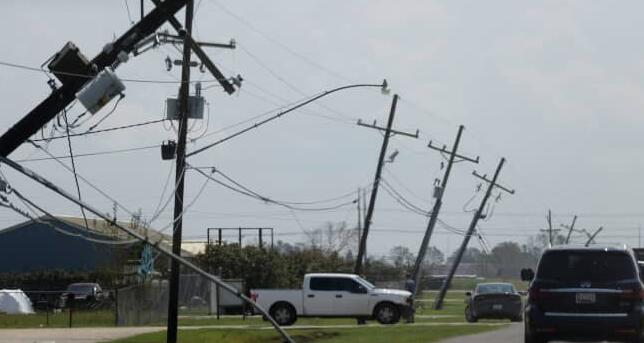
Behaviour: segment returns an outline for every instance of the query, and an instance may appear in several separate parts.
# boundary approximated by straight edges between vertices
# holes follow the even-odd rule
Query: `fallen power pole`
[[[386,128],[379,127],[375,124],[366,124],[359,120],[357,124],[363,126],[379,130],[385,132],[379,158],[369,203],[361,235],[356,262],[354,269],[354,274],[361,274],[363,267],[363,260],[365,257],[366,244],[374,210],[379,185],[381,178],[381,174],[388,145],[389,139],[393,134],[399,134],[415,138],[419,137],[417,132],[414,134],[393,130],[392,126],[396,110],[398,95],[395,93],[392,103]]]
[[[459,127],[452,151],[448,151],[445,146],[439,148],[433,145],[431,141],[429,142],[428,147],[441,153],[442,154],[449,154],[449,158],[445,173],[440,185],[435,187],[434,196],[436,198],[431,214],[425,234],[421,243],[418,255],[414,266],[412,278],[415,282],[412,296],[415,298],[418,291],[422,272],[422,266],[431,237],[436,224],[439,212],[442,205],[442,198],[444,194],[453,164],[455,161],[455,157],[460,158],[460,161],[467,161],[478,164],[479,156],[474,159],[461,155],[457,153],[460,140],[464,128],[463,124]]]
[[[443,283],[439,292],[434,302],[434,309],[442,309],[443,301],[447,291],[465,251],[471,237],[474,233],[479,219],[483,216],[483,212],[485,208],[487,201],[495,187],[514,195],[514,191],[497,184],[497,180],[501,170],[505,162],[505,158],[501,158],[494,175],[491,181],[487,179],[486,175],[481,176],[474,171],[473,175],[487,183],[488,187],[479,207],[473,217],[471,223],[457,254],[456,258],[453,263],[446,278]]]
[[[163,247],[160,241],[152,241],[133,230],[122,226],[101,211],[81,201],[72,195],[61,189],[53,183],[31,170],[20,165],[4,156],[0,156],[0,161],[6,165],[49,189],[77,205],[81,206],[90,212],[138,240],[149,245],[164,255],[186,267],[230,292],[255,308],[268,320],[286,342],[294,343],[294,340],[290,337],[286,331],[279,326],[268,312],[254,301],[232,286],[228,284],[219,278],[205,271],[186,259]]]

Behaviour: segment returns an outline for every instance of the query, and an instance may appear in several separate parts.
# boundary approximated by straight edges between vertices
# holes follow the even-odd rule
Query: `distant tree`
[[[483,262],[486,258],[486,254],[479,249],[474,247],[468,247],[464,252],[462,259],[461,258],[461,263],[472,263]],[[453,263],[456,257],[458,250],[454,251],[447,261],[449,263]]]
[[[402,246],[394,246],[390,251],[389,256],[395,268],[402,270],[409,271],[412,269],[415,263],[416,257],[410,250],[408,247]]]
[[[336,252],[338,253],[345,252],[353,247],[357,246],[357,230],[348,227],[346,222],[335,223],[328,222],[322,227],[316,228],[305,232],[307,240],[305,244],[313,248],[322,250],[322,251],[327,253]]]
[[[531,267],[534,261],[534,259],[532,255],[515,242],[506,241],[498,244],[493,248],[490,254],[490,261],[497,267],[497,275],[495,276],[518,278],[521,269],[525,267]]]
[[[425,263],[430,266],[434,265],[443,264],[445,261],[445,256],[443,252],[437,248],[433,246],[429,246],[427,250],[425,257]]]

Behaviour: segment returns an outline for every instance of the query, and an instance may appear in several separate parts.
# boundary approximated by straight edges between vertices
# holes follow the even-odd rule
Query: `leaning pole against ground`
[[[114,220],[108,217],[100,211],[85,203],[61,189],[53,183],[31,170],[21,165],[6,157],[0,155],[0,161],[13,169],[39,183],[56,193],[80,206],[109,223],[113,226],[123,231],[142,242],[150,245],[156,250],[199,274],[223,288],[229,291],[239,298],[250,304],[269,320],[272,325],[287,342],[291,343],[295,343],[293,339],[289,336],[283,328],[281,328],[268,312],[248,297],[232,286],[224,282],[218,277],[208,273],[191,262],[180,256],[174,254],[160,245],[160,241],[154,242],[132,230],[120,225]]]

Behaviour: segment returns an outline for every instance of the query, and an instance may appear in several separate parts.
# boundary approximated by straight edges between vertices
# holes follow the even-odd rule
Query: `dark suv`
[[[531,281],[528,299],[524,312],[525,330],[525,343],[545,343],[552,339],[581,340],[615,340],[627,342],[642,342],[643,307],[644,287],[640,280],[636,261],[632,252],[626,248],[604,247],[571,247],[549,248],[543,253],[539,262],[536,274],[530,269],[521,270],[522,281]]]

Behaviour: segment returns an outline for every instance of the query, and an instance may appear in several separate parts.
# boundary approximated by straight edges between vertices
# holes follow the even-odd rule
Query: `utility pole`
[[[585,247],[587,247],[592,243],[593,243],[595,238],[603,229],[603,227],[599,227],[598,230],[597,230],[591,235],[587,232],[586,232],[589,237],[585,245]]]
[[[569,244],[569,241],[571,237],[571,235],[574,229],[575,224],[577,219],[577,215],[576,214],[573,218],[572,224],[569,226],[563,225],[561,226],[569,229],[566,239],[565,244]]]
[[[194,4],[194,0],[188,0],[186,4],[185,27],[183,45],[183,55],[181,84],[179,91],[179,126],[178,141],[176,159],[176,176],[175,180],[176,186],[174,205],[173,238],[172,251],[176,256],[181,256],[182,225],[184,189],[185,181],[185,155],[187,134],[188,118],[188,102],[190,83],[190,69],[191,51],[190,42],[186,37],[192,38],[192,27]],[[178,310],[178,299],[180,276],[180,264],[177,260],[173,260],[171,264],[171,268],[166,340],[167,343],[177,343]]]
[[[434,309],[442,309],[443,301],[450,283],[462,258],[471,237],[474,233],[478,220],[482,217],[487,201],[495,187],[514,195],[514,191],[497,184],[497,180],[500,172],[505,162],[505,158],[501,158],[494,175],[491,181],[487,179],[486,175],[481,176],[474,171],[473,175],[487,183],[488,185],[486,192],[477,211],[475,212],[468,230],[458,251],[456,258],[451,267],[448,275],[446,279],[443,283],[434,303]]]
[[[551,211],[549,208],[546,218],[548,226],[548,230],[539,230],[542,232],[547,232],[548,234],[548,238],[549,248],[553,246],[553,232],[557,232],[561,230],[557,229],[553,229],[552,224],[552,220]]]
[[[354,274],[361,274],[363,267],[363,260],[365,257],[366,243],[371,223],[381,176],[382,169],[390,136],[395,133],[416,138],[418,137],[418,132],[415,134],[411,134],[394,130],[393,131],[392,126],[396,110],[396,106],[398,101],[398,94],[395,94],[393,98],[388,120],[387,127],[383,128],[376,125],[376,121],[372,124],[365,124],[360,120],[358,120],[358,125],[380,130],[385,132],[377,166],[376,172],[366,216],[365,218],[364,225],[360,239],[359,248],[354,269]]]
[[[441,182],[440,186],[435,187],[434,196],[436,198],[424,237],[421,243],[418,255],[414,266],[412,278],[415,283],[412,297],[415,298],[419,288],[421,274],[422,263],[424,260],[430,239],[437,221],[438,216],[442,203],[442,198],[444,194],[453,164],[456,156],[463,161],[467,161],[478,164],[479,158],[478,156],[474,159],[457,154],[457,152],[461,136],[464,129],[463,125],[459,126],[455,142],[451,151],[446,150],[446,145],[441,148],[433,146],[431,140],[428,146],[431,149],[438,151],[442,154],[449,154],[448,164],[446,168],[444,176]]]
[[[360,187],[359,187],[357,191],[358,198],[357,199],[357,233],[358,241],[360,241],[361,234],[362,222],[361,196],[362,191]]]

